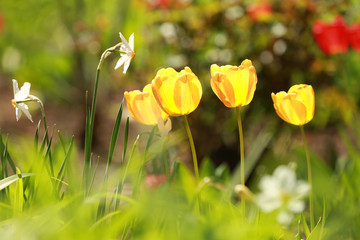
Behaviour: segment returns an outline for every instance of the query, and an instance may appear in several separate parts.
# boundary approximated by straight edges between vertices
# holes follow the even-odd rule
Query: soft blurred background
[[[27,81],[32,84],[31,93],[43,100],[49,126],[55,125],[66,136],[74,135],[80,156],[83,146],[85,115],[85,91],[92,93],[97,64],[103,51],[119,42],[119,31],[127,38],[134,32],[136,56],[125,76],[121,69],[113,71],[119,56],[114,54],[106,59],[101,72],[94,136],[94,153],[105,161],[113,124],[125,90],[141,89],[152,80],[160,68],[172,67],[179,71],[188,65],[199,78],[203,87],[203,97],[197,110],[188,115],[200,161],[206,158],[216,165],[227,164],[234,173],[239,160],[239,144],[236,120],[234,111],[225,107],[210,89],[210,65],[214,63],[221,65],[239,65],[246,58],[251,59],[257,70],[258,82],[253,102],[242,110],[244,130],[248,181],[271,171],[278,165],[292,162],[299,165],[306,180],[305,161],[299,129],[284,122],[276,115],[270,96],[272,92],[287,91],[291,85],[302,83],[311,84],[315,90],[316,106],[314,119],[305,128],[312,155],[326,172],[335,172],[344,167],[349,156],[349,147],[357,150],[359,118],[357,110],[360,102],[360,51],[353,46],[338,54],[326,54],[318,47],[312,32],[314,22],[320,19],[329,23],[337,16],[342,16],[349,26],[360,21],[360,3],[356,0],[319,1],[313,0],[266,1],[210,0],[104,0],[100,1],[90,0],[65,1],[59,0],[29,0],[25,1],[1,0],[0,5],[0,130],[16,141],[24,136],[33,136],[37,122],[42,115],[36,105],[31,105],[34,124],[24,117],[16,123],[14,110],[11,105],[13,95],[11,79],[17,79],[20,85]],[[176,158],[191,164],[186,134],[175,148]],[[142,126],[130,118],[130,141],[141,131],[150,131],[152,127]],[[184,131],[182,118],[172,118],[173,130]]]
[[[131,1],[113,0],[79,0],[73,1],[51,0],[28,0],[20,3],[10,0],[2,0],[0,4],[0,127],[4,133],[10,133],[10,139],[33,134],[41,113],[32,104],[33,124],[25,118],[16,123],[14,110],[10,103],[13,96],[11,79],[17,79],[20,85],[27,81],[32,83],[31,92],[43,100],[49,124],[54,125],[67,136],[75,135],[77,146],[82,152],[85,117],[85,91],[92,93],[96,67],[103,51],[119,42],[119,31],[127,38],[134,32],[136,56],[126,75],[113,69],[119,56],[114,54],[107,58],[102,68],[95,125],[94,152],[105,158],[114,120],[125,91],[142,88],[153,79],[158,69],[165,67],[172,67],[179,70],[188,65],[201,81],[204,94],[198,109],[188,116],[200,160],[208,157],[216,166],[225,163],[234,171],[239,159],[237,127],[234,111],[225,107],[217,98],[210,88],[210,65],[214,63],[221,65],[239,65],[246,58],[251,59],[257,70],[258,82],[253,102],[242,111],[247,156],[254,158],[252,168],[261,172],[292,160],[293,149],[301,143],[301,135],[297,128],[282,121],[275,113],[270,96],[272,92],[287,91],[291,85],[302,83],[311,84],[315,90],[316,100],[315,118],[305,127],[312,152],[333,169],[340,158],[347,154],[340,132],[346,132],[352,139],[353,127],[357,125],[357,110],[359,102],[360,54],[351,47],[345,53],[328,55],[321,51],[314,38],[312,28],[316,20],[332,21],[336,15],[342,16],[349,25],[360,21],[360,4],[356,1],[328,1],[294,0],[289,1],[185,0],[135,0]],[[185,136],[178,148],[178,158],[190,162],[187,140]],[[140,132],[152,129],[131,120],[131,139]],[[174,130],[182,128],[182,119],[172,118]],[[248,169],[249,176],[257,173]]]

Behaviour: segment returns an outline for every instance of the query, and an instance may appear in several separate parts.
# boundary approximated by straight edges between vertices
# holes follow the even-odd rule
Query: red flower
[[[318,20],[314,22],[312,30],[314,36],[317,43],[321,49],[325,54],[330,55],[347,52],[349,44],[347,31],[347,26],[344,20],[341,16],[336,16],[333,22],[329,22],[329,23]]]
[[[152,174],[145,176],[145,183],[148,187],[152,188],[156,188],[160,185],[166,182],[167,180],[167,178],[165,174],[156,175]]]
[[[2,14],[0,11],[0,34],[2,32],[4,25],[4,19]]]
[[[147,1],[151,8],[157,8],[168,9],[170,8],[171,0],[149,0]]]
[[[353,23],[349,28],[349,33],[348,35],[349,41],[352,47],[358,52],[360,52],[360,23]]]
[[[246,11],[247,15],[251,18],[252,21],[256,22],[267,21],[272,17],[273,13],[272,6],[270,3],[266,2],[258,2],[260,3],[251,4],[247,6]]]

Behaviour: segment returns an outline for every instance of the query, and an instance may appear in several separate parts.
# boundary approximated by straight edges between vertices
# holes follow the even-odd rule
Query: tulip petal
[[[179,109],[175,103],[174,98],[174,93],[173,89],[175,88],[176,76],[177,72],[173,69],[169,68],[167,69],[163,69],[159,70],[157,75],[153,81],[152,84],[152,88],[155,98],[157,101],[160,107],[168,114],[172,116],[178,116],[182,114],[179,114],[180,110]]]
[[[284,97],[280,103],[280,107],[279,111],[283,113],[286,117],[289,123],[296,125],[303,125],[307,123],[306,119],[307,115],[307,110],[305,105],[303,101],[295,95],[289,94]]]
[[[279,117],[284,120],[284,121],[289,122],[289,119],[284,115],[283,114],[280,110],[280,104],[282,100],[287,94],[286,92],[282,91],[276,94],[272,93],[271,95],[274,105],[275,110]]]
[[[174,93],[174,100],[176,105],[180,111],[182,115],[186,115],[195,110],[199,103],[202,94],[202,90],[201,85],[199,88],[199,82],[197,78],[194,74],[190,73],[186,73],[181,75],[180,75],[175,84]]]
[[[232,84],[224,73],[216,72],[212,78],[211,81],[211,87],[214,92],[218,98],[222,101],[225,106],[231,108],[231,107],[235,107],[235,96],[234,89]]]
[[[257,81],[256,71],[252,64],[251,60],[245,59],[239,67],[235,66],[228,65],[219,67],[215,64],[211,65],[211,76],[212,74],[211,84],[213,91],[224,104],[225,106],[230,107],[235,107],[244,106],[248,104],[252,101],[256,87]]]
[[[188,114],[195,110],[199,103],[202,95],[202,88],[200,82],[196,76],[192,73],[191,68],[185,67],[185,69],[178,73],[173,68],[162,69],[158,71],[157,75],[154,79],[152,83],[152,89],[156,100],[163,110],[170,115],[173,116],[187,115]]]
[[[151,84],[149,84],[144,87],[143,92],[141,92],[138,90],[133,91],[124,93],[124,96],[127,102],[127,106],[130,114],[135,120],[143,124],[150,125],[154,125],[158,123],[158,119],[161,118],[166,121],[168,115],[162,111],[160,107],[157,103],[152,93]]]
[[[301,98],[305,105],[307,109],[307,113],[306,116],[307,122],[311,120],[313,118],[315,109],[315,97],[314,92],[312,86],[304,84],[298,84],[300,85],[295,85],[290,88],[288,92],[291,93],[295,93]]]

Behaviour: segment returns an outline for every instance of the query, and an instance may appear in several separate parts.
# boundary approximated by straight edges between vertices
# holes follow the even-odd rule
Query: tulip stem
[[[185,126],[189,140],[190,146],[191,148],[193,161],[194,167],[195,176],[197,181],[199,181],[200,177],[199,176],[198,164],[197,159],[195,148],[194,142],[193,139],[189,125],[186,115],[183,115],[184,120],[185,124]]]
[[[242,124],[240,111],[240,107],[236,107],[236,112],[238,125],[240,144],[240,162],[241,180],[241,185],[244,186],[245,186],[245,177],[244,158],[244,142]],[[241,199],[241,208],[244,215],[245,213],[245,200],[243,199]]]
[[[314,217],[313,200],[313,193],[312,189],[313,187],[312,182],[311,167],[311,163],[309,154],[308,147],[306,140],[306,138],[303,126],[301,125],[300,124],[300,128],[303,140],[306,156],[307,161],[308,175],[308,181],[310,185],[309,201],[310,203],[310,223],[311,231],[313,230],[314,226]]]

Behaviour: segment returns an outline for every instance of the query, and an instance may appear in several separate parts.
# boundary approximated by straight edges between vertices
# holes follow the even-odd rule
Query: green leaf
[[[40,119],[39,121],[36,128],[34,139],[34,147],[36,153],[38,150],[38,146],[39,132],[41,121]]]
[[[298,233],[296,235],[296,240],[302,240],[301,224],[301,219],[299,219],[298,226]]]
[[[313,238],[315,239],[319,239],[320,240],[322,239],[324,234],[324,230],[326,218],[326,202],[324,198],[323,200],[323,210],[322,221],[321,226],[319,232],[319,234],[317,234],[317,238]]]
[[[200,177],[202,178],[207,177],[211,177],[215,175],[215,167],[210,158],[206,157],[207,158],[204,158],[201,164],[200,171]]]
[[[127,148],[128,140],[129,124],[129,117],[128,117],[125,125],[124,136],[123,152],[122,154],[121,165],[123,165],[125,159]]]
[[[85,95],[86,109],[86,114],[85,131],[84,150],[84,158],[83,177],[83,184],[85,192],[88,192],[89,181],[90,171],[90,162],[92,158],[91,155],[91,143],[90,124],[90,109],[88,101],[88,92],[87,90]]]
[[[16,174],[11,176],[10,176],[4,179],[0,180],[0,191],[2,190],[11,184],[14,183],[19,180],[19,176]],[[32,176],[36,175],[32,173],[22,173],[21,176],[23,178],[31,176]]]
[[[63,149],[65,155],[67,153],[66,149],[65,142],[61,133],[59,129],[58,132],[58,136]]]
[[[323,236],[324,232],[324,230],[326,219],[326,202],[324,198],[323,200],[323,214],[322,227],[321,225],[319,240],[321,240]]]
[[[320,239],[321,229],[320,223],[322,220],[321,216],[319,219],[319,220],[314,228],[310,234],[308,235],[307,240],[318,240]]]
[[[69,159],[71,154],[74,141],[74,135],[71,140],[70,144],[67,151],[66,150],[65,155],[64,160],[63,160],[57,175],[57,179],[63,179],[63,171],[65,167],[65,166]],[[63,182],[60,182],[58,188],[60,190],[62,183]]]
[[[140,139],[140,136],[142,135],[139,134],[134,142],[130,156],[126,164],[125,170],[123,174],[122,178],[117,187],[116,194],[121,194],[124,184],[126,179],[129,166],[134,154],[136,148]],[[117,199],[115,199],[115,211],[118,207],[118,205],[119,203]]]
[[[2,157],[3,164],[7,165],[6,164],[6,159],[9,164],[14,174],[15,172],[16,174],[16,168],[14,163],[10,155],[7,150],[7,148],[4,143],[3,140],[1,130],[0,133],[0,157]]]
[[[310,231],[308,226],[304,215],[302,213],[301,215],[301,219],[305,235],[307,238],[310,234]]]
[[[250,147],[245,156],[245,180],[248,178],[259,160],[263,152],[269,144],[271,139],[272,139],[273,135],[270,130],[270,123],[256,138],[252,145]],[[239,163],[235,170],[231,180],[231,184],[230,187],[232,190],[232,187],[241,182],[240,163]]]
[[[21,171],[17,168],[16,169],[16,174],[18,178],[18,179],[16,182],[16,183],[13,200],[14,200],[13,207],[14,205],[14,214],[17,214],[22,212],[23,210],[24,201],[23,182]]]
[[[108,177],[109,169],[111,165],[112,160],[118,136],[121,121],[122,115],[124,102],[124,98],[121,103],[120,108],[117,115],[113,129],[111,139],[109,148],[108,159],[106,167],[104,179],[107,179]]]

